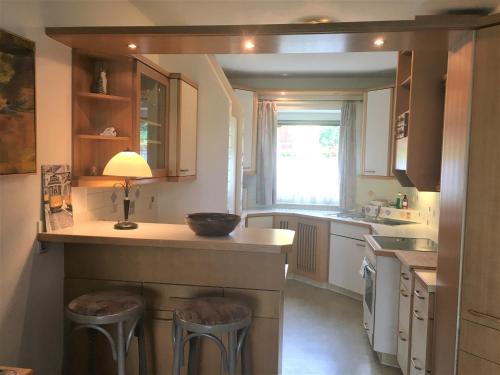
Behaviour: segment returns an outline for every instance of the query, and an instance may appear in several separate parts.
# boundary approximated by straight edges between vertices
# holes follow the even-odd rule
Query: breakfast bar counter
[[[45,242],[63,242],[65,255],[65,303],[82,294],[92,291],[110,289],[127,289],[143,294],[147,307],[148,374],[170,374],[172,358],[171,328],[173,311],[179,302],[202,296],[224,296],[236,299],[246,304],[252,309],[253,319],[247,343],[247,351],[251,374],[275,374],[280,372],[283,316],[283,294],[286,277],[286,255],[291,249],[295,232],[288,230],[239,228],[227,237],[198,237],[186,225],[152,224],[140,223],[137,230],[113,230],[113,222],[100,221],[78,224],[73,227],[48,233],[39,233],[38,240]],[[206,342],[201,344],[200,357],[200,374],[219,374],[223,373],[219,351],[212,342]],[[85,373],[86,335],[75,335],[77,355],[72,356],[72,367],[76,370],[74,374]],[[113,365],[104,341],[95,344],[103,349],[96,352],[104,352],[99,364],[109,362],[98,373],[111,373]],[[127,362],[128,372],[132,374],[137,368],[136,350],[131,349]]]

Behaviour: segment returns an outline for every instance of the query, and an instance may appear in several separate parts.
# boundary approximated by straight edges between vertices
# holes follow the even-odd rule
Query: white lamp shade
[[[150,168],[145,159],[137,153],[132,151],[121,151],[110,159],[104,168],[103,175],[111,176],[132,177],[144,177],[142,178],[152,177],[152,173]]]

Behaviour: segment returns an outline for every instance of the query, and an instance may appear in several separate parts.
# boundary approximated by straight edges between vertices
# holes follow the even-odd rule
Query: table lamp
[[[130,204],[129,193],[132,186],[130,181],[130,177],[138,177],[149,178],[153,176],[150,168],[145,159],[135,152],[127,149],[127,150],[120,152],[111,158],[106,165],[103,172],[103,175],[124,177],[125,179],[124,183],[118,183],[113,186],[120,186],[124,188],[125,195],[124,202],[124,221],[120,221],[114,225],[115,229],[123,230],[134,229],[138,227],[138,223],[130,222],[128,219]]]

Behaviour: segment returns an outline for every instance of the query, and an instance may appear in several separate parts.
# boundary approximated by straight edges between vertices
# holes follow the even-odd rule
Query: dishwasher
[[[332,222],[330,228],[330,243],[329,266],[329,273],[328,282],[333,285],[348,291],[353,292],[360,296],[364,294],[364,281],[360,276],[359,271],[365,255],[365,244],[364,235],[371,232],[370,227],[360,225],[336,222]]]

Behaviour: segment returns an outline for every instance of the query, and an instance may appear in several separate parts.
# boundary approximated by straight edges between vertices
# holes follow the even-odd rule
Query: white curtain
[[[269,206],[275,203],[275,182],[276,160],[276,127],[277,111],[275,103],[270,101],[261,101],[258,105],[257,134],[258,143],[257,146],[257,165],[256,188],[256,201],[257,205]]]
[[[356,208],[356,169],[357,165],[356,158],[356,103],[353,101],[345,101],[342,105],[341,110],[339,152],[340,197],[340,208],[344,210],[348,210]]]

